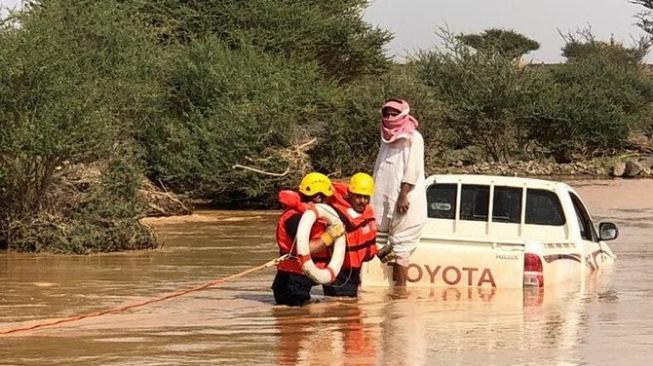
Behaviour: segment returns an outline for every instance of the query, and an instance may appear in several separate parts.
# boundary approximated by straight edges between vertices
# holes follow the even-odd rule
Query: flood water
[[[653,181],[649,180],[573,182],[595,218],[617,222],[621,237],[609,243],[618,258],[613,268],[598,273],[584,281],[546,289],[544,294],[507,290],[481,294],[475,289],[422,289],[399,293],[381,289],[362,293],[359,301],[324,300],[318,287],[313,290],[317,302],[302,308],[274,306],[270,286],[275,269],[266,269],[215,288],[126,312],[0,337],[0,365],[96,365],[321,364],[399,364],[572,365],[595,364],[648,365],[653,354],[653,238]],[[81,257],[0,253],[0,329],[122,305],[227,276],[266,262],[275,256],[274,227],[279,212],[252,211],[242,212],[208,211],[187,217],[153,220],[153,224],[166,246],[159,250]]]

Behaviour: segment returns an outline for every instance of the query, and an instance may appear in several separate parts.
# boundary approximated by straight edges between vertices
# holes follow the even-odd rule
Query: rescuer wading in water
[[[279,200],[283,206],[284,210],[277,224],[276,237],[280,255],[290,254],[290,257],[280,262],[277,266],[277,272],[272,287],[276,303],[292,306],[302,306],[310,300],[310,289],[316,284],[304,274],[300,260],[296,256],[295,238],[301,217],[310,204],[324,203],[328,197],[333,196],[333,189],[330,179],[324,174],[313,172],[305,176],[302,180],[299,187],[299,193],[292,191],[280,191]],[[310,243],[311,257],[318,267],[324,268],[329,260],[330,255],[326,247],[331,246],[337,238],[344,234],[344,229],[342,225],[337,225],[327,228],[325,221],[319,220],[312,227],[310,235]]]
[[[351,177],[349,184],[338,182],[334,183],[335,194],[329,198],[329,202],[335,209],[344,225],[346,233],[346,251],[342,268],[333,284],[323,286],[325,296],[336,296],[357,297],[360,283],[360,271],[363,262],[373,259],[376,252],[376,224],[373,210],[369,202],[374,189],[374,180],[370,175],[363,173],[357,173]]]

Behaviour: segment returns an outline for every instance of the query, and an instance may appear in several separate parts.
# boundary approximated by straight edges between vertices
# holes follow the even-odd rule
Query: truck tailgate
[[[493,242],[470,240],[441,239],[435,240],[423,239],[411,256],[408,271],[408,287],[480,287],[523,288],[524,244],[517,242]],[[362,287],[392,286],[393,265],[383,264],[376,258],[364,265],[361,272]]]

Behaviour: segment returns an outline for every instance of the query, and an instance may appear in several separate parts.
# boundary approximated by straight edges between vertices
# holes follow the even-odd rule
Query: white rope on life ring
[[[333,252],[330,260],[326,268],[321,268],[317,267],[310,256],[310,249],[309,245],[311,229],[313,225],[318,218],[324,219],[330,226],[342,223],[339,217],[333,208],[326,204],[316,204],[314,209],[310,209],[304,212],[300,220],[296,235],[297,245],[297,253],[299,257],[303,261],[302,268],[305,274],[315,282],[319,284],[329,284],[335,281],[337,275],[340,271],[342,266],[346,249],[346,242],[344,234],[337,238],[333,245]]]

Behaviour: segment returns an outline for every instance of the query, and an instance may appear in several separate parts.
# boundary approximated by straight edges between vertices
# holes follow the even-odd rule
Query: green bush
[[[362,22],[363,0],[334,2],[283,0],[196,2],[169,0],[155,3],[140,1],[43,0],[31,2],[10,22],[1,23],[0,34],[0,241],[15,250],[22,250],[82,253],[153,246],[152,234],[136,221],[143,211],[135,190],[143,173],[157,183],[179,192],[221,203],[270,202],[279,186],[293,186],[313,165],[305,151],[322,143],[322,130],[341,117],[342,98],[347,81],[383,73],[390,64],[382,49],[390,34]],[[69,179],[76,169],[98,170],[92,181]],[[248,170],[233,168],[237,164],[276,173],[281,176],[262,175]]]
[[[52,233],[63,229],[77,208],[62,203],[61,193],[65,184],[57,175],[65,167],[112,160],[117,145],[133,143],[134,132],[159,106],[155,96],[164,88],[155,77],[158,63],[157,39],[148,33],[144,22],[136,16],[130,7],[119,1],[81,1],[73,2],[51,0],[30,4],[27,10],[17,15],[18,26],[5,23],[0,32],[0,155],[0,235],[10,248],[39,250],[56,246],[56,238],[69,237],[69,241],[89,239],[75,236],[79,227],[97,227],[98,223],[89,221],[81,215],[73,230],[57,236]],[[142,231],[133,214],[125,224]],[[104,229],[109,234],[118,227],[108,226]]]
[[[649,76],[645,74],[641,62],[642,51],[626,48],[619,44],[602,42],[589,38],[584,43],[575,39],[565,47],[565,53],[570,57],[566,63],[547,69],[547,82],[532,106],[528,122],[529,137],[549,150],[558,162],[568,162],[576,155],[587,156],[601,154],[609,154],[622,148],[626,145],[631,132],[641,124],[641,119],[646,121],[653,97],[653,82]]]
[[[541,82],[539,74],[517,66],[512,55],[505,55],[499,52],[474,51],[460,41],[460,37],[445,33],[442,38],[447,44],[447,51],[438,51],[424,52],[418,55],[415,62],[421,80],[432,89],[444,107],[443,123],[458,136],[460,147],[475,145],[483,148],[487,156],[494,161],[507,161],[524,143],[523,119],[526,113],[526,107],[537,93]]]
[[[344,81],[350,81],[365,75],[382,73],[391,65],[382,48],[391,38],[390,33],[371,26],[362,20],[362,11],[367,4],[365,0],[322,1],[318,0],[259,0],[195,1],[165,0],[154,3],[143,2],[140,10],[160,33],[161,39],[168,40],[174,39],[189,43],[212,36],[223,42],[231,49],[248,48],[252,45],[268,54],[317,63],[326,77]]]
[[[413,64],[394,66],[389,73],[379,77],[365,78],[347,87],[330,124],[318,130],[319,144],[310,153],[314,164],[319,170],[332,173],[337,176],[348,176],[360,171],[371,173],[373,169],[380,142],[380,109],[384,101],[389,98],[402,98],[408,101],[411,107],[411,114],[417,118],[420,123],[419,130],[424,137],[426,146],[426,165],[440,165],[443,152],[451,142],[450,131],[441,125],[441,105],[429,88],[418,79]]]
[[[9,249],[17,251],[86,254],[90,253],[152,248],[158,245],[152,231],[138,222],[146,204],[138,198],[137,191],[141,185],[141,170],[128,151],[121,151],[117,158],[112,159],[107,162],[97,182],[89,181],[88,187],[63,189],[52,198],[58,202],[50,202],[48,209],[37,212],[32,216],[12,219],[9,224],[7,232]],[[64,176],[58,175],[54,178],[60,181],[59,187],[75,185]]]
[[[491,28],[486,30],[479,34],[465,34],[456,36],[457,39],[465,45],[473,48],[479,52],[490,53],[497,53],[503,56],[514,59],[518,58],[531,51],[539,49],[539,43],[521,34],[515,32],[511,30],[507,30]]]
[[[253,47],[231,50],[219,40],[212,37],[202,40],[197,40],[179,53],[178,60],[172,67],[168,97],[169,111],[162,120],[151,122],[144,130],[141,140],[145,143],[152,178],[175,190],[222,202],[264,199],[279,185],[295,185],[303,171],[295,169],[300,155],[284,154],[284,150],[309,138],[315,121],[330,119],[335,88],[330,82],[323,81],[315,65],[267,54]],[[235,163],[277,173],[290,169],[290,173],[282,177],[273,177],[233,168]]]

